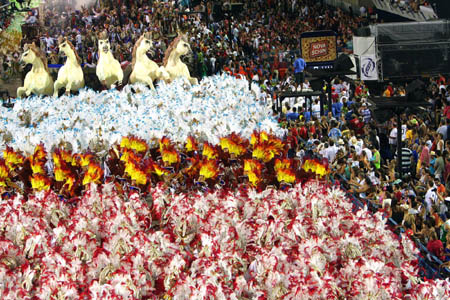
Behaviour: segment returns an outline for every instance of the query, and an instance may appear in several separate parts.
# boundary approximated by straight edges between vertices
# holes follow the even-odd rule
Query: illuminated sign
[[[325,56],[329,55],[328,54],[328,42],[324,41],[319,41],[310,44],[309,55],[311,58],[315,58]]]
[[[306,32],[301,35],[301,47],[302,55],[303,59],[307,62],[308,66],[319,65],[326,63],[332,63],[337,57],[336,36],[334,32],[330,31],[319,31],[317,32]]]

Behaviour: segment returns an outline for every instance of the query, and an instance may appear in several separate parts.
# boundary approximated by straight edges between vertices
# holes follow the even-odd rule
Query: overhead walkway
[[[410,20],[419,21],[426,21],[439,19],[437,15],[431,7],[424,6],[420,6],[417,12],[412,9],[405,1],[395,2],[391,3],[391,0],[372,0],[375,7],[379,10],[392,14],[397,15]]]

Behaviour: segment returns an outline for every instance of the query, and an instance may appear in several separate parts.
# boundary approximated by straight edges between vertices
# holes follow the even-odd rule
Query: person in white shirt
[[[432,205],[434,205],[436,202],[438,198],[437,193],[437,187],[432,181],[432,186],[428,188],[428,189],[425,195],[425,201],[427,212],[430,212]]]
[[[301,15],[304,16],[308,16],[309,10],[309,9],[308,5],[304,5],[301,10]]]
[[[25,23],[28,24],[32,25],[38,22],[37,21],[36,15],[35,17],[33,13],[33,12],[30,11],[27,18],[26,17]]]
[[[402,141],[405,141],[406,138],[407,126],[408,125],[404,124],[401,126],[402,133],[402,137],[401,135]]]
[[[296,9],[297,4],[297,0],[293,0],[291,4],[291,12],[294,12]]]
[[[363,6],[360,7],[360,12],[361,16],[365,17],[366,15],[367,10],[365,10],[367,9]]]
[[[317,117],[315,118],[320,118],[320,107],[319,100],[315,99],[317,100],[314,100],[314,104],[312,106],[312,116]]]
[[[259,34],[254,38],[253,45],[254,43],[254,48],[257,49],[258,49],[259,45],[260,40],[259,42],[260,35]]]
[[[333,163],[336,157],[337,153],[339,149],[335,144],[333,140],[330,140],[329,143],[329,148],[328,146],[325,150],[326,152],[326,156],[330,164]]]
[[[81,32],[79,30],[76,36],[76,46],[77,50],[81,52],[82,50],[83,45]]]
[[[361,138],[357,138],[357,140],[355,144],[354,143],[356,153],[357,155],[361,155],[362,152],[364,147],[364,142]]]
[[[380,180],[377,176],[373,168],[372,168],[369,173],[369,179],[371,180],[372,184],[376,185],[380,185],[381,181]]]
[[[309,81],[305,79],[305,80],[302,85],[303,85],[303,90],[307,90],[311,89],[310,83]]]
[[[397,140],[397,128],[394,124],[394,126],[391,130],[389,136],[389,145],[392,153],[394,153],[396,148]]]
[[[82,19],[86,24],[92,26],[92,21],[93,17],[90,15],[86,15],[88,16],[84,16]]]
[[[447,122],[443,120],[441,120],[440,127],[435,131],[438,133],[442,135],[443,139],[443,140],[447,140],[447,126],[450,125],[448,121]]]
[[[210,60],[212,68],[212,73],[215,74],[216,72],[216,58],[213,56],[211,56]],[[252,79],[253,81],[253,78]]]
[[[50,53],[51,49],[54,45],[54,41],[55,41],[52,37],[51,38],[47,32],[45,36],[45,37],[42,38],[45,44],[47,54],[48,53]],[[42,44],[41,45],[42,47]]]
[[[362,150],[365,154],[367,158],[368,161],[369,159],[369,162],[372,157],[372,151],[368,148],[364,146]]]
[[[48,35],[48,32],[44,38],[45,43],[47,47],[48,48],[49,48],[54,45],[54,39]]]

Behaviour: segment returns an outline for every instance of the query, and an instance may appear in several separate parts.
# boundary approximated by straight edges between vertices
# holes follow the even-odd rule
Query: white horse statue
[[[80,59],[72,43],[66,39],[64,40],[59,40],[59,48],[67,57],[66,63],[64,65],[59,71],[57,80],[54,84],[54,92],[53,96],[57,97],[60,88],[65,87],[66,94],[68,94],[72,91],[75,92],[84,87],[85,84],[84,79],[83,71],[80,65]]]
[[[26,95],[28,98],[31,94],[40,95],[46,95],[51,96],[53,93],[53,80],[48,70],[47,61],[45,54],[41,52],[39,48],[34,44],[28,44],[23,47],[27,50],[22,54],[20,61],[26,64],[32,64],[32,69],[26,74],[24,82],[24,86],[17,89],[17,97],[20,98]]]
[[[170,76],[170,82],[176,78],[180,77],[184,77],[193,85],[198,84],[198,80],[195,78],[190,76],[189,70],[186,64],[181,61],[181,56],[188,54],[192,51],[190,46],[187,41],[187,36],[179,34],[170,44],[167,49],[163,60],[163,64],[166,70]]]
[[[158,79],[167,81],[171,78],[163,66],[159,67],[156,63],[147,57],[147,52],[151,50],[153,43],[149,35],[145,34],[139,38],[134,47],[132,57],[133,55],[132,66],[133,70],[131,74],[129,79],[129,83],[133,84],[137,82],[141,82],[146,84],[152,89],[154,89],[153,81]]]
[[[96,69],[96,73],[101,83],[109,89],[115,84],[121,85],[124,75],[119,61],[114,58],[112,53],[110,49],[110,44],[107,35],[104,33],[98,37],[98,42],[99,60]]]

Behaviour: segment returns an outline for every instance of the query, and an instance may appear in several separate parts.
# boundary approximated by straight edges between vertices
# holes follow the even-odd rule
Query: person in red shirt
[[[316,127],[314,123],[309,126],[309,131],[312,137],[315,133],[316,135]]]
[[[437,84],[440,85],[445,85],[446,81],[445,77],[441,74],[439,74],[439,79],[438,77]]]
[[[447,182],[448,178],[448,177],[450,174],[450,158],[447,154],[445,157],[445,161],[444,178],[444,182]]]
[[[392,96],[394,95],[394,91],[392,82],[390,82],[388,86],[387,87],[388,91],[389,90],[391,96]]]
[[[231,70],[228,66],[224,65],[223,69],[224,71],[225,72],[230,75],[232,75],[232,71]]]
[[[235,77],[239,78],[243,77],[241,78],[247,78],[247,74],[244,69],[243,66],[239,66],[238,69],[238,73],[235,74]]]
[[[354,115],[354,116],[349,122],[350,128],[355,131],[355,134],[358,135],[364,135],[364,122],[363,122],[361,117],[356,117],[356,115]]]
[[[305,142],[308,138],[308,131],[304,123],[302,123],[304,122],[300,123],[300,127],[298,133],[299,137],[302,138]]]
[[[427,246],[427,250],[432,254],[439,258],[439,259],[444,260],[443,253],[443,249],[444,249],[442,241],[441,242],[438,238],[437,240],[432,240],[428,242]]]
[[[364,86],[362,82],[360,82],[355,89],[355,96],[356,98],[360,98],[362,95],[363,90]]]
[[[298,133],[297,124],[293,124],[295,125],[291,127],[290,130],[290,135],[291,135],[297,139],[298,135],[299,135]]]
[[[450,105],[446,104],[448,103],[444,101],[444,109],[443,114],[447,117],[445,118],[450,119]]]
[[[296,149],[298,144],[296,136],[292,135],[292,130],[289,135],[287,137],[287,141],[286,146],[287,146],[291,149]]]

